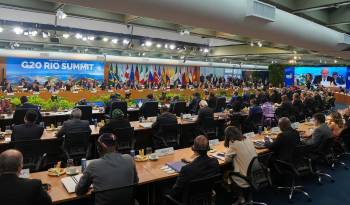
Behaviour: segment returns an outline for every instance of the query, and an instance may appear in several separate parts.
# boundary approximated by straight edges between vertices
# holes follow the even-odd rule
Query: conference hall
[[[254,205],[346,205],[350,204],[350,1],[342,0],[98,0],[0,0],[0,205]]]

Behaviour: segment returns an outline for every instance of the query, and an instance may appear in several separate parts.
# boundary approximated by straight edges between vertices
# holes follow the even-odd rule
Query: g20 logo
[[[28,61],[24,61],[21,63],[21,67],[25,69],[41,69],[42,67],[42,63],[40,62]]]

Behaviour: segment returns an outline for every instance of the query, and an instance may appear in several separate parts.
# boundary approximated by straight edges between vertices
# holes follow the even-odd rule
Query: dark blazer
[[[278,135],[274,142],[270,143],[265,143],[266,147],[273,151],[274,160],[275,159],[277,159],[289,162],[292,162],[294,153],[296,148],[300,143],[300,139],[299,132],[292,128],[289,128],[289,129],[279,134]]]
[[[217,97],[215,96],[213,97],[209,97],[208,100],[208,107],[213,108],[211,109],[216,109],[217,105]]]
[[[4,174],[0,176],[0,188],[1,204],[4,205],[49,205],[53,203],[50,197],[47,192],[43,190],[41,181],[34,179],[23,179],[18,177],[14,174]]]
[[[162,135],[163,137],[161,126],[166,125],[177,125],[177,119],[176,115],[169,112],[164,112],[159,116],[157,117],[156,122],[153,123],[152,127],[155,132],[153,140],[153,144],[155,147],[159,147],[163,146]]]
[[[11,136],[11,141],[18,141],[31,140],[40,139],[43,133],[44,129],[45,128],[41,126],[36,124],[28,123],[27,124],[15,125]]]
[[[204,122],[206,118],[214,118],[214,111],[213,109],[209,107],[205,107],[205,108],[200,109],[198,113],[198,116],[197,121],[198,125],[204,124],[202,123]]]
[[[68,133],[75,132],[85,132],[90,131],[91,133],[90,124],[89,126],[89,121],[85,120],[73,119],[71,119],[64,122],[62,127],[58,132],[56,135],[57,138],[61,138],[64,135]]]
[[[199,108],[199,104],[200,100],[199,98],[196,98],[192,99],[192,100],[189,105],[189,112],[193,114],[193,113],[196,114],[197,114]]]
[[[198,156],[192,163],[188,164],[183,167],[182,168],[172,189],[169,194],[174,198],[180,200],[182,195],[185,191],[187,186],[190,181],[207,177],[214,176],[220,173],[219,163],[218,163],[217,159],[208,157],[209,156]]]
[[[129,128],[131,127],[130,123],[128,119],[123,119],[119,120],[115,119],[111,119],[109,123],[105,124],[102,128],[101,126],[99,133],[101,134],[106,133],[113,133],[113,130],[119,128],[117,129],[125,128]]]
[[[313,81],[313,84],[320,84],[322,80],[322,76],[320,75],[317,76],[316,75]],[[328,76],[327,77],[327,81],[332,82],[333,82],[334,79],[332,77]]]
[[[110,115],[112,110],[111,111],[111,107],[113,103],[114,102],[121,101],[118,99],[111,99],[113,100],[109,100],[106,104],[105,109],[105,114]]]
[[[21,105],[17,106],[17,108],[21,108],[34,109],[39,110],[39,107],[35,105],[31,104],[27,102]]]

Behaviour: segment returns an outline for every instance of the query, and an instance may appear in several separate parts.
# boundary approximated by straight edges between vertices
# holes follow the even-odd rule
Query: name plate
[[[155,150],[155,154],[156,152],[157,156],[161,157],[159,156],[164,156],[168,155],[176,153],[175,152],[173,147],[167,147],[169,148],[164,148]]]
[[[41,93],[39,92],[33,92],[33,95],[39,95]]]
[[[183,118],[186,119],[190,119],[191,118],[191,114],[183,114]]]
[[[209,140],[209,146],[211,147],[219,144],[219,140],[217,139],[212,139],[214,140]]]
[[[14,93],[7,93],[7,96],[14,96]]]
[[[255,133],[254,132],[251,132],[243,134],[246,138],[250,138],[255,137]]]
[[[113,93],[113,90],[108,90],[108,93]]]
[[[91,93],[97,93],[97,91],[96,90],[92,90]]]
[[[300,124],[299,122],[294,122],[296,123],[292,123],[292,128],[296,129],[299,128]]]
[[[137,91],[142,92],[143,92],[143,89]]]
[[[280,131],[279,127],[273,127],[272,129],[271,127],[271,132],[276,133],[280,132]]]
[[[77,91],[72,91],[72,93],[77,94],[79,92]]]

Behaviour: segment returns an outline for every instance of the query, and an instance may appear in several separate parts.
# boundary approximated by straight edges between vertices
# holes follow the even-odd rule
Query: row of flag
[[[125,82],[129,81],[133,83],[143,84],[150,83],[155,83],[160,84],[158,83],[169,84],[184,84],[191,83],[197,81],[199,68],[198,67],[184,66],[175,66],[153,65],[127,64],[111,64],[109,71],[110,78],[109,79],[118,81],[119,82]]]

